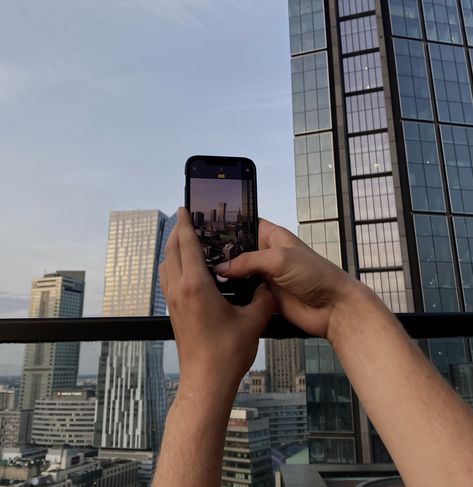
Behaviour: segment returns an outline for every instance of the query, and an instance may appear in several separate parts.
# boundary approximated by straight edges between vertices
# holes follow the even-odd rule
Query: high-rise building
[[[97,389],[97,420],[93,445],[108,449],[126,449],[158,451],[162,436],[167,406],[163,360],[163,341],[144,341],[114,342],[102,342]],[[145,316],[166,314],[166,304],[159,285],[158,265],[163,259],[164,248],[171,230],[176,220],[176,216],[169,218],[158,210],[143,211],[120,211],[111,213],[109,229],[103,309],[103,316]]]
[[[55,391],[54,396],[47,399],[36,400],[33,415],[31,442],[37,445],[46,446],[61,446],[66,444],[81,447],[91,446],[93,442],[96,403],[93,391],[72,389]]]
[[[289,0],[289,8],[297,210],[300,237],[316,251],[344,268],[372,288],[394,312],[424,312],[472,311],[473,307],[473,79],[471,51],[473,45],[472,6],[470,1],[430,0]],[[389,460],[387,453],[351,390],[348,380],[327,342],[314,339],[306,341],[306,381],[308,404],[310,459],[314,462],[370,463]],[[460,365],[471,363],[471,343],[464,339],[422,340],[420,346],[446,378],[468,389],[468,368]]]
[[[244,408],[233,408],[230,417],[227,429],[224,447],[221,487],[273,487],[273,475],[271,459],[269,423],[267,418],[258,418],[258,409]]]
[[[20,390],[19,405],[20,410],[32,410],[36,399],[51,397],[53,390],[76,387],[79,362],[80,342],[66,342],[64,343],[36,343],[26,344],[25,348]],[[85,271],[58,271],[33,280],[29,310],[29,318],[77,318],[82,317],[85,285]]]
[[[226,211],[227,203],[225,202],[220,202],[218,203],[217,214],[217,218],[218,228],[220,229],[224,229],[226,225]]]
[[[268,392],[272,392],[276,393],[283,392],[296,392],[296,378],[304,369],[304,343],[302,339],[277,340],[271,339],[265,339],[265,354],[266,370],[268,377]]]

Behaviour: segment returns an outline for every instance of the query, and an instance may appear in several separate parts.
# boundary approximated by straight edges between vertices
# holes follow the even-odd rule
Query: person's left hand
[[[254,361],[257,351],[259,338],[271,316],[276,311],[276,301],[263,284],[257,290],[251,303],[244,307],[231,305],[219,292],[205,264],[203,253],[188,212],[183,207],[178,210],[178,221],[169,237],[165,252],[165,259],[159,267],[160,283],[167,302],[175,337],[179,359],[181,384],[191,384],[193,388],[206,384],[211,384],[217,388],[226,387],[236,391],[239,383]]]

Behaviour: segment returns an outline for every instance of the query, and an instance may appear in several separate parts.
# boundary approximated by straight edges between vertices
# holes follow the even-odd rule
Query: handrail
[[[62,318],[52,319],[48,318],[34,319],[0,319],[0,343],[56,342],[63,341],[104,341],[151,340],[174,340],[172,328],[169,317],[152,317],[126,317],[98,318],[94,317],[78,318]],[[422,313],[418,314],[398,314],[397,317],[411,337],[417,339],[426,338],[473,337],[473,313]],[[292,338],[308,338],[312,337],[287,321],[281,315],[275,314],[271,319],[261,338],[285,339]]]

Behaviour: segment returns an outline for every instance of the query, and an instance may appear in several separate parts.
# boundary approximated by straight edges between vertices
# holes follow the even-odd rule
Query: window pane
[[[446,45],[434,44],[429,44],[437,105],[440,121],[460,123],[473,124],[473,103],[466,62],[465,55],[463,48]]]
[[[450,236],[446,217],[440,216],[414,215],[414,219],[417,243],[417,247],[420,269],[425,310],[434,312],[447,311],[459,311],[458,302],[454,277],[453,264],[450,242]]]
[[[399,92],[401,101],[401,110],[403,118],[412,118],[417,119],[432,120],[432,113],[430,91],[427,75],[425,58],[423,46],[422,42],[402,39],[394,39],[394,44],[397,72]]]
[[[424,11],[425,25],[427,33],[427,38],[430,40],[458,44],[463,43],[460,26],[456,0],[422,0]]]
[[[437,142],[434,125],[405,122],[403,125],[404,129],[405,147],[409,173],[409,181],[411,193],[412,208],[415,210],[445,212],[445,207],[443,192],[443,188],[439,164],[437,149]]]
[[[421,34],[418,8],[417,4],[417,0],[389,0],[390,13],[391,17],[391,26],[394,35],[409,37],[421,38]]]

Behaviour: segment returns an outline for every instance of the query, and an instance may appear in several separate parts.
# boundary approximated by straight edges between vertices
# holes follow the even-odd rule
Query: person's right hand
[[[259,225],[259,251],[244,253],[232,260],[219,265],[214,269],[221,277],[242,278],[255,274],[261,275],[265,280],[270,290],[279,303],[279,311],[288,320],[312,335],[331,339],[331,329],[341,315],[350,311],[350,303],[365,297],[367,288],[334,264],[319,255],[286,229],[261,219]]]

